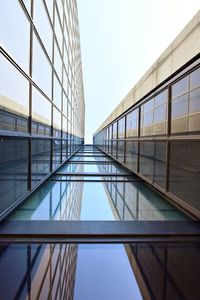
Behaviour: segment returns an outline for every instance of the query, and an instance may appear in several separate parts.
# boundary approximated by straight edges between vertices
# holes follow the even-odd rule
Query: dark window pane
[[[57,168],[61,163],[61,140],[53,140],[53,169]]]
[[[154,142],[140,142],[140,146],[139,165],[139,172],[144,176],[153,181],[154,171]]]
[[[170,159],[169,180],[170,178],[169,185],[169,191],[190,205],[200,211],[200,203],[199,199],[200,191],[200,154],[199,156],[200,150],[200,142],[196,141],[184,142],[181,141],[177,142],[170,142]]]
[[[156,141],[155,143],[155,147],[154,152],[155,152],[154,169],[154,182],[161,186],[161,187],[165,187],[166,166],[166,142],[160,142]]]
[[[124,162],[124,151],[125,141],[118,141],[118,155],[117,159],[121,162]]]
[[[34,139],[32,141],[32,159],[31,163],[32,163],[31,167],[32,173],[32,187],[33,187],[39,183],[50,171],[50,140]]]
[[[125,162],[126,164],[132,171],[137,172],[137,162],[138,146],[138,142],[136,141],[126,141],[126,147]]]
[[[23,139],[1,139],[0,144],[0,214],[7,209],[13,204],[21,197],[26,194],[27,190],[28,180],[28,141]]]

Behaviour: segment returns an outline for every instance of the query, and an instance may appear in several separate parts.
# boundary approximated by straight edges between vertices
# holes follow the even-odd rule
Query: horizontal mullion
[[[89,172],[83,173],[79,172],[76,172],[72,173],[57,173],[53,175],[60,176],[96,176],[100,177],[99,176],[103,177],[107,176],[108,177],[112,176],[121,177],[126,177],[128,176],[133,177],[133,175],[132,174],[128,174],[122,173],[123,174],[115,173],[87,173]]]
[[[3,223],[0,229],[0,242],[11,241],[9,242],[17,241],[21,242],[30,241],[32,242],[43,241],[47,243],[53,241],[61,242],[64,241],[82,241],[99,242],[104,241],[108,242],[113,241],[141,241],[145,242],[150,240],[155,241],[166,240],[170,242],[176,242],[188,240],[196,240],[200,241],[200,223],[195,221],[8,221]]]

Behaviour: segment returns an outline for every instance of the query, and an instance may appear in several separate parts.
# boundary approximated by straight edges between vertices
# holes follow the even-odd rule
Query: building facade
[[[100,127],[94,135],[94,144],[111,156],[154,187],[163,193],[177,205],[187,211],[195,217],[200,218],[200,203],[199,199],[200,187],[200,134],[200,23],[200,11],[197,14],[180,34],[148,71]]]
[[[56,1],[40,0],[31,1],[10,0],[1,2],[0,19],[0,138],[0,219],[26,197],[76,151],[84,141],[84,110],[85,112],[83,85],[77,5],[75,0],[60,0]]]

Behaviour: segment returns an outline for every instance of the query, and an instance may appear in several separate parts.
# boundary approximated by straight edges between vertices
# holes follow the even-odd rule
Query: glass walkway
[[[113,160],[96,148],[92,146],[83,146],[75,155],[52,176],[17,209],[9,218],[12,220],[92,220],[96,221],[101,220],[161,220],[187,220],[186,215],[177,209],[165,199],[162,195],[155,191],[137,177],[130,173]]]
[[[103,300],[146,299],[150,300],[185,299],[200,299],[199,283],[200,279],[200,248],[199,235],[195,234],[195,221],[174,206],[159,193],[93,146],[85,145],[41,186],[19,207],[5,220],[0,229],[0,299],[36,299]],[[112,239],[114,234],[120,234],[117,242]],[[130,231],[136,238],[130,239]],[[100,235],[98,242],[93,238]],[[71,233],[71,239],[65,238]],[[148,235],[141,238],[144,232]],[[137,236],[139,230],[142,235]],[[107,240],[102,239],[107,235]],[[164,232],[166,235],[158,235]]]

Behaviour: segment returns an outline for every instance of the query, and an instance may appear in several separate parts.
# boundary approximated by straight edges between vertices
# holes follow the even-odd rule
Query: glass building
[[[0,40],[1,44],[0,53],[0,134],[0,214],[1,218],[26,197],[77,150],[83,142],[84,136],[84,101],[82,73],[77,8],[76,1],[45,1],[41,0],[33,1],[25,1],[10,0],[1,2],[0,19]]]
[[[200,78],[200,47],[198,43],[187,52],[187,42],[200,41],[199,13],[195,17],[173,44],[172,53],[165,53],[155,67],[157,81],[151,79],[152,73],[148,73],[133,90],[118,108],[103,124],[94,136],[94,145],[84,145],[84,99],[77,6],[76,0],[6,0],[1,3],[0,18],[0,206],[0,299],[12,300],[16,299],[111,300],[133,299],[158,300],[185,299],[200,300],[200,267],[199,182]],[[166,61],[176,62],[176,66],[162,68]],[[176,53],[180,48],[187,55],[181,58]],[[148,84],[149,77],[155,85]]]

